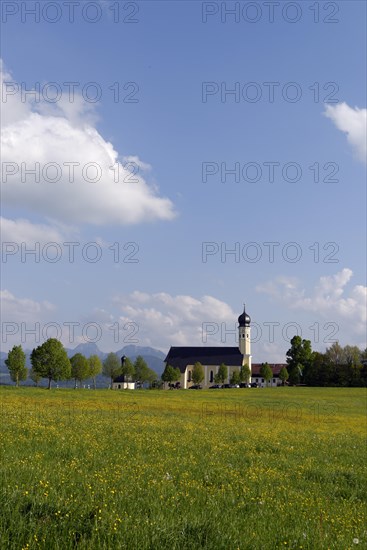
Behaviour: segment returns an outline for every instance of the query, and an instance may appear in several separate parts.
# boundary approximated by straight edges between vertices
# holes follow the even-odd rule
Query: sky
[[[252,362],[284,362],[290,340],[296,333],[311,341],[312,348],[322,352],[334,342],[366,347],[366,4],[360,1],[316,2],[280,2],[121,1],[38,2],[2,1],[1,75],[2,163],[1,201],[2,255],[1,350],[6,352],[17,343],[30,350],[50,337],[58,337],[67,348],[94,341],[103,352],[115,351],[129,344],[154,347],[166,353],[170,346],[237,345],[237,319],[245,304],[252,321]]]

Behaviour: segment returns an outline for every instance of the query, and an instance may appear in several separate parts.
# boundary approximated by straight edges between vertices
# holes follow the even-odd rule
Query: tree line
[[[110,378],[111,386],[114,379],[123,375],[126,382],[133,381],[141,384],[149,383],[158,387],[157,374],[149,368],[143,357],[138,356],[133,363],[127,356],[122,362],[115,353],[109,353],[103,363],[96,354],[87,358],[78,352],[69,359],[65,349],[59,340],[51,338],[31,352],[31,370],[26,369],[26,357],[21,345],[13,346],[5,362],[9,370],[10,376],[17,386],[29,376],[36,385],[43,379],[47,379],[49,389],[52,382],[74,379],[76,385],[87,379],[93,379],[93,386],[96,387],[96,376],[101,373]],[[303,384],[310,386],[367,386],[367,348],[363,352],[356,346],[347,345],[343,348],[337,341],[323,353],[312,351],[311,341],[303,339],[299,336],[294,336],[290,342],[291,346],[286,355],[287,366],[280,369],[279,378],[284,386],[287,382],[292,385]],[[247,364],[233,371],[229,380],[231,384],[248,383],[251,377],[251,372]],[[163,382],[172,383],[179,381],[181,376],[180,370],[167,364],[161,377]],[[200,384],[204,379],[204,368],[200,362],[196,362],[193,367],[191,377],[193,384]],[[215,384],[224,384],[228,379],[228,368],[223,362],[214,377]],[[268,363],[262,363],[260,373],[267,384],[274,375]]]
[[[17,386],[29,376],[37,386],[41,379],[48,379],[48,389],[52,388],[50,383],[71,379],[75,380],[75,387],[87,379],[93,379],[94,390],[96,386],[96,376],[102,374],[110,379],[111,387],[113,380],[119,376],[124,376],[126,381],[133,381],[142,384],[147,382],[151,383],[157,379],[157,374],[149,368],[142,356],[138,356],[134,362],[125,356],[122,362],[115,353],[109,353],[103,363],[97,355],[92,355],[88,358],[78,352],[69,359],[66,350],[59,340],[51,338],[31,352],[30,360],[32,365],[29,371],[26,367],[26,356],[21,345],[15,346],[9,352],[5,363],[8,368],[11,379]]]
[[[367,348],[363,351],[356,346],[347,345],[343,347],[338,342],[334,342],[331,347],[326,349],[325,353],[312,351],[310,340],[305,340],[298,336],[294,336],[291,341],[291,347],[287,352],[287,369],[289,373],[289,383],[294,384],[305,384],[309,386],[332,386],[367,387]]]

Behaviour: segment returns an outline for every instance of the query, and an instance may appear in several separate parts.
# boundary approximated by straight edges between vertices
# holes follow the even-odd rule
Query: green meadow
[[[72,549],[187,550],[203,548],[216,550],[333,549],[345,550],[367,548],[366,493],[366,390],[361,388],[286,388],[182,391],[142,390],[134,391],[76,390],[0,387],[1,419],[1,494],[0,538],[1,549]]]

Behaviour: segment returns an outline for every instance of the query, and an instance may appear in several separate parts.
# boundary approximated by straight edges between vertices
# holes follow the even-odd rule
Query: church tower
[[[251,326],[250,328],[251,319],[245,310],[245,304],[244,306],[244,310],[242,314],[238,317],[239,329],[239,349],[243,357],[243,365],[247,364],[251,371]]]

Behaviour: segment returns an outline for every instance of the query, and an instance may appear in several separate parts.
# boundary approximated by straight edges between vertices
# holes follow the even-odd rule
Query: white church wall
[[[116,390],[125,389],[135,389],[135,382],[114,382],[112,385],[112,389]]]

